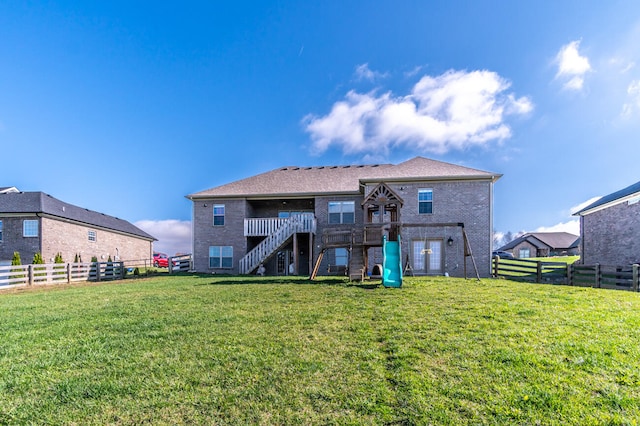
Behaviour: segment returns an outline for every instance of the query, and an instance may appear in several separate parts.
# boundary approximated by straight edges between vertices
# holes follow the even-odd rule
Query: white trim
[[[583,216],[620,204],[631,201],[629,204],[634,204],[634,200],[636,202],[640,201],[640,192],[636,192],[609,202],[581,212],[576,213],[576,215]]]

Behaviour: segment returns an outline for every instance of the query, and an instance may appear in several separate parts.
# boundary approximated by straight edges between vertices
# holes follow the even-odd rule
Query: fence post
[[[601,264],[597,263],[596,263],[595,266],[595,287],[600,289],[601,285],[600,265]]]
[[[567,277],[567,285],[572,286],[573,286],[573,264],[569,264],[566,269]]]
[[[537,283],[541,283],[542,281],[542,263],[543,262],[539,261],[537,263]]]
[[[28,284],[29,286],[33,285],[34,275],[33,270],[33,266],[34,265],[30,264],[28,266],[27,272],[28,270]]]
[[[67,283],[71,283],[71,263],[67,263],[66,265]]]
[[[500,257],[498,256],[494,256],[493,259],[493,277],[498,277],[499,265],[499,261]]]
[[[640,265],[636,264],[633,264],[632,269],[633,267],[633,275],[632,290],[637,292],[639,289],[639,281],[638,283],[639,277],[639,269]]]

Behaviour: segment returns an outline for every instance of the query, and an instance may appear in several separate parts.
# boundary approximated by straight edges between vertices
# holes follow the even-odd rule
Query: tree
[[[62,256],[60,252],[58,252],[55,257],[54,259],[54,263],[61,264],[59,263],[64,263],[63,257]]]
[[[21,262],[20,253],[16,251],[13,254],[13,256],[11,264],[13,266],[21,265]]]

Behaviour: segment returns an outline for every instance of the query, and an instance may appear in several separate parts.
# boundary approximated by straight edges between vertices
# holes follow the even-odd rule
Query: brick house
[[[580,216],[581,248],[581,263],[589,265],[597,263],[608,265],[624,265],[640,262],[640,181],[630,186],[603,197],[573,215]]]
[[[468,259],[472,260],[480,276],[490,276],[493,209],[493,184],[502,175],[419,157],[397,164],[303,167],[284,167],[186,196],[192,201],[193,267],[198,272],[241,274],[255,273],[262,264],[267,275],[308,275],[317,268],[319,275],[339,274],[362,269],[372,275],[377,264],[382,263],[382,235],[394,240],[401,236],[402,263],[415,274],[465,276]]]
[[[17,191],[0,192],[0,264],[10,264],[14,251],[19,252],[23,264],[31,263],[35,253],[40,251],[46,263],[52,263],[57,253],[61,253],[64,262],[73,262],[77,253],[81,256],[83,262],[89,262],[94,255],[99,261],[106,260],[110,257],[114,260],[143,260],[152,258],[153,243],[156,239],[127,221],[66,203],[42,192],[21,192]]]
[[[511,252],[517,258],[542,257],[554,256],[575,255],[579,255],[579,236],[565,232],[536,232],[532,233],[527,233],[506,244],[497,250]]]

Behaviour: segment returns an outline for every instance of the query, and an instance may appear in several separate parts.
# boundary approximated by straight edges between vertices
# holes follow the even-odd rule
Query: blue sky
[[[0,1],[0,145],[3,149],[0,186],[14,186],[24,191],[43,191],[64,201],[132,221],[159,239],[155,247],[170,254],[190,250],[190,204],[185,195],[286,165],[313,165],[400,162],[418,155],[503,174],[495,186],[495,231],[567,230],[578,233],[575,217],[570,216],[577,206],[640,181],[636,148],[640,131],[640,4],[636,1],[326,1],[148,2]]]

